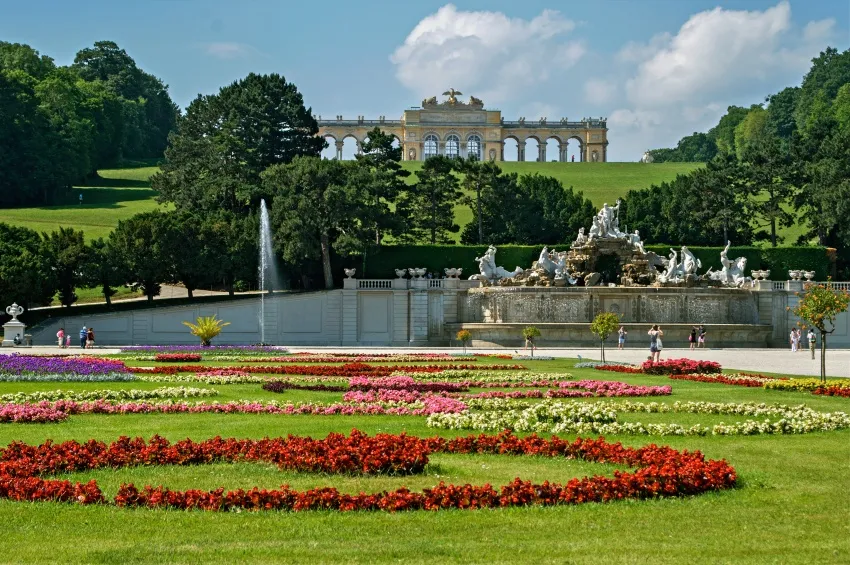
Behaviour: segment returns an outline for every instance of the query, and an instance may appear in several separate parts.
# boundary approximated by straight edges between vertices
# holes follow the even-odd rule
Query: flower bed
[[[659,375],[682,374],[699,373],[706,374],[721,373],[721,364],[711,361],[700,361],[682,358],[680,359],[670,359],[654,363],[650,361],[645,362],[640,366],[645,374]]]
[[[700,382],[716,383],[748,387],[761,387],[766,383],[776,380],[783,380],[777,377],[755,374],[742,373],[726,374],[697,374],[668,375],[670,379],[679,380],[686,380]]]
[[[5,404],[0,406],[0,423],[50,423],[64,421],[68,415],[64,412],[51,407],[44,407],[32,405]]]
[[[287,390],[301,390],[318,391],[341,392],[348,391],[348,386],[344,385],[307,384],[301,384],[283,381],[267,381],[262,385],[262,389],[270,392],[281,393]]]
[[[591,361],[587,361],[574,364],[574,368],[595,368],[601,366],[621,366],[634,367],[634,365],[627,363],[613,362]]]
[[[219,346],[184,345],[170,345],[166,346],[134,346],[124,347],[120,350],[122,354],[143,354],[154,355],[160,353],[192,353],[201,354],[206,357],[233,356],[276,356],[285,355],[288,351],[284,348],[269,346],[250,345],[242,346],[225,345]]]
[[[437,373],[450,370],[457,370],[488,371],[499,370],[504,371],[526,369],[521,365],[465,365],[461,364],[453,365],[427,365],[411,366],[389,365],[370,365],[362,363],[349,363],[341,365],[301,365],[279,366],[256,366],[250,365],[233,367],[229,369],[255,374],[270,374],[307,375],[333,377],[347,377],[369,375],[378,377],[389,376],[394,372],[407,373]],[[137,374],[175,374],[181,372],[202,372],[207,369],[200,365],[177,365],[173,366],[143,367],[128,367],[130,371]]]
[[[824,386],[831,387],[846,388],[850,388],[850,379],[828,379],[825,383],[815,378],[796,378],[794,379],[778,380],[767,382],[763,385],[765,389],[804,392],[811,392]]]
[[[0,381],[23,381],[28,380],[39,381],[60,380],[59,375],[65,375],[67,380],[116,380],[130,380],[131,376],[125,364],[120,360],[81,356],[48,356],[26,355],[14,353],[10,355],[0,355]]]
[[[547,400],[531,405],[518,400],[504,399],[476,400],[471,399],[467,401],[470,408],[480,410],[456,414],[435,414],[428,417],[427,426],[447,429],[510,430],[529,432],[664,435],[728,435],[797,434],[850,428],[850,416],[843,412],[818,412],[804,406],[769,405],[752,403],[736,403],[677,402],[672,405],[657,403],[644,404],[627,401],[605,401],[594,403],[575,401],[562,402]],[[657,413],[678,412],[754,416],[762,419],[728,424],[722,423],[712,426],[698,424],[688,427],[673,423],[645,424],[638,422],[617,422],[617,412],[638,412]]]
[[[359,390],[363,391],[367,390],[384,389],[401,390],[425,392],[456,392],[469,390],[463,383],[445,382],[421,382],[407,376],[393,376],[382,378],[355,377],[349,378],[349,388],[352,390]]]
[[[405,488],[374,494],[346,495],[330,487],[298,492],[283,486],[280,490],[250,489],[201,491],[197,490],[174,491],[163,486],[139,488],[132,484],[123,484],[113,501],[116,506],[213,510],[383,510],[387,511],[492,508],[515,506],[568,504],[690,495],[733,487],[736,481],[736,471],[724,461],[706,460],[702,454],[652,445],[635,449],[598,440],[580,438],[571,443],[554,437],[549,440],[536,437],[518,438],[506,432],[497,436],[471,436],[449,440],[437,437],[423,439],[402,435],[381,434],[371,437],[354,430],[348,438],[332,433],[327,440],[293,437],[259,440],[213,439],[197,443],[186,439],[173,445],[156,435],[149,442],[124,437],[109,445],[95,440],[33,446],[13,442],[0,453],[0,497],[18,501],[50,501],[89,504],[108,503],[95,480],[84,484],[47,478],[43,475],[94,469],[156,464],[184,465],[224,461],[270,461],[284,468],[341,473],[422,472],[431,452],[458,453],[483,453],[571,458],[630,466],[635,472],[615,471],[613,478],[598,476],[573,479],[565,484],[550,483],[534,484],[517,478],[497,491],[490,486],[440,484],[417,494]]]
[[[846,387],[838,386],[832,385],[834,386],[820,386],[812,390],[812,394],[817,395],[832,396],[836,396],[841,397],[850,398],[850,387]]]
[[[157,353],[153,360],[157,362],[174,362],[178,363],[197,362],[201,362],[201,355],[196,353]]]
[[[480,393],[466,398],[533,398],[596,397],[625,397],[670,395],[673,389],[669,385],[663,386],[647,386],[633,385],[616,381],[607,381],[581,380],[583,381],[565,382],[557,383],[558,388],[546,391],[517,391],[505,393],[493,392]]]
[[[549,356],[541,356],[519,355],[515,355],[511,357],[513,360],[538,361],[551,361],[555,359],[555,357]]]
[[[682,358],[680,359],[671,359],[658,362],[647,361],[639,366],[616,364],[600,364],[593,367],[598,370],[601,370],[635,374],[639,373],[655,375],[690,374],[695,373],[708,374],[721,373],[721,364],[711,361],[699,361]]]
[[[28,393],[13,393],[0,395],[0,402],[7,403],[22,404],[61,400],[85,401],[104,400],[144,400],[148,399],[204,397],[215,396],[219,394],[217,390],[178,386],[180,387],[162,387],[150,390],[120,389],[115,390],[111,389],[80,391],[71,391],[58,389],[46,391],[39,391]]]

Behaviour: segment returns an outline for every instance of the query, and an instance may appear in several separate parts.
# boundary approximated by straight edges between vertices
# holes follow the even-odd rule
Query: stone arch
[[[577,135],[572,135],[566,140],[568,145],[566,150],[568,159],[571,162],[581,162],[585,161],[585,141]]]
[[[353,133],[346,133],[341,138],[341,142],[340,156],[342,160],[351,160],[355,159],[355,156],[361,152],[361,147],[362,141]]]
[[[560,162],[564,161],[566,146],[560,136],[551,133],[546,139],[545,145],[542,151],[545,157],[545,162]]]
[[[520,142],[518,137],[514,135],[506,135],[502,141],[502,152],[501,161],[520,161],[519,154]]]
[[[523,142],[523,161],[529,161],[531,162],[540,161],[541,153],[541,146],[546,147],[541,144],[540,138],[536,135],[528,135]]]
[[[338,140],[336,135],[332,133],[327,133],[322,135],[328,146],[320,152],[323,159],[341,159],[340,151],[341,152],[342,143]]]

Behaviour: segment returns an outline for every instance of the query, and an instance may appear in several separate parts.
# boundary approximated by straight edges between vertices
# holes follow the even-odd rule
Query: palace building
[[[483,160],[503,161],[505,142],[513,138],[517,143],[518,161],[546,161],[548,140],[555,139],[558,145],[557,160],[550,156],[548,160],[567,161],[569,143],[578,144],[578,161],[607,162],[607,131],[606,118],[585,118],[580,121],[570,121],[565,118],[552,121],[543,116],[537,120],[527,120],[523,117],[515,121],[505,121],[500,110],[486,109],[482,100],[472,96],[465,103],[456,97],[462,93],[451,88],[442,94],[448,98],[439,103],[436,96],[423,100],[420,106],[405,110],[400,120],[386,120],[383,115],[377,120],[366,120],[362,115],[353,120],[337,116],[332,121],[318,116],[319,134],[335,145],[337,158],[341,159],[345,138],[352,138],[356,141],[358,153],[369,131],[376,127],[396,137],[403,150],[403,159],[409,161],[424,160],[431,156],[467,157],[474,155]],[[525,146],[528,139],[537,140],[538,155],[526,155]]]

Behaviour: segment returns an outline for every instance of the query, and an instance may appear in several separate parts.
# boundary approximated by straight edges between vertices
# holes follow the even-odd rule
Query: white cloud
[[[564,38],[574,29],[576,24],[556,11],[546,10],[531,20],[511,18],[500,12],[476,11],[460,11],[453,4],[448,4],[419,22],[389,59],[396,65],[396,75],[400,82],[420,96],[432,95],[450,86],[482,98],[489,103],[498,103],[520,95],[523,90],[550,80],[550,74],[572,67],[585,55],[585,47],[581,41],[568,41]]]
[[[669,44],[672,36],[667,31],[653,36],[647,44],[639,42],[630,41],[618,52],[617,59],[623,62],[642,62],[652,57],[663,48]]]
[[[807,42],[821,42],[825,44],[835,36],[835,30],[836,20],[831,18],[822,20],[809,22],[803,29],[803,39]]]
[[[598,104],[607,104],[611,102],[616,98],[618,91],[618,87],[616,82],[612,80],[591,78],[584,82],[584,92],[586,100],[591,103]]]
[[[231,42],[213,42],[200,45],[205,53],[222,60],[233,60],[249,56],[258,53],[256,49],[249,45],[243,43]]]

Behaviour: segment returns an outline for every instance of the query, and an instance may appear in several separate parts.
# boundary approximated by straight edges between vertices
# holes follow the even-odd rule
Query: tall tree
[[[417,175],[418,181],[400,200],[398,205],[400,212],[410,219],[409,230],[402,236],[402,240],[422,242],[426,241],[432,244],[450,242],[449,233],[457,233],[460,228],[454,221],[454,205],[462,196],[457,178],[454,173],[456,166],[455,160],[444,156],[435,156],[426,160]]]
[[[58,231],[54,231],[49,234],[42,234],[44,247],[51,260],[56,275],[60,301],[63,306],[70,306],[78,299],[75,290],[84,284],[84,272],[88,259],[89,248],[85,245],[83,232],[72,228],[60,227]]]
[[[331,251],[346,255],[362,250],[374,236],[374,201],[368,191],[369,187],[358,181],[355,163],[326,160],[315,157],[297,157],[289,164],[272,166],[262,174],[267,190],[273,192],[272,222],[275,227],[274,244],[288,262],[299,263],[321,257],[326,289],[334,288],[331,269]]]
[[[476,157],[472,156],[465,160],[458,161],[458,170],[464,174],[463,186],[466,191],[475,191],[475,198],[470,200],[471,207],[473,208],[477,226],[477,233],[478,237],[476,243],[484,244],[483,216],[482,205],[482,192],[492,187],[502,172],[498,165],[492,161],[481,162]]]
[[[10,304],[14,301],[27,308],[39,305],[48,305],[57,291],[57,279],[53,266],[53,261],[37,232],[29,229],[0,223],[0,304]]]
[[[795,110],[797,126],[802,131],[807,130],[812,119],[817,119],[817,112],[816,107],[819,98],[829,103],[835,98],[840,88],[844,85],[850,83],[850,49],[842,52],[830,47],[812,60],[812,66],[804,78],[799,93]]]
[[[159,201],[175,203],[181,209],[212,211],[221,209],[245,213],[255,208],[259,201],[260,174],[272,165],[288,163],[297,156],[318,156],[327,143],[318,135],[318,125],[295,86],[278,74],[260,75],[252,74],[219,90],[218,94],[197,97],[190,105],[175,134],[170,138],[162,171],[151,178],[152,187],[160,192]]]
[[[165,260],[168,264],[168,269],[171,274],[171,282],[181,282],[187,291],[188,298],[192,300],[194,290],[211,282],[211,274],[213,270],[207,262],[204,252],[204,243],[201,233],[202,218],[187,212],[172,211],[163,215],[159,234],[162,251]]]
[[[769,133],[777,137],[787,143],[792,137],[797,130],[795,115],[795,110],[800,90],[800,87],[787,87],[781,91],[766,98],[768,104],[767,111],[767,128]]]
[[[223,283],[229,294],[234,295],[236,281],[255,282],[258,275],[258,261],[259,249],[257,236],[259,229],[256,216],[239,216],[223,211],[217,214],[205,216],[200,228],[200,237],[203,242],[202,262],[213,280]]]
[[[736,126],[749,114],[749,109],[743,107],[733,106],[729,106],[725,115],[721,117],[717,125],[713,128],[709,130],[708,135],[714,139],[718,152],[726,154],[735,154],[735,143],[734,136]]]
[[[87,261],[83,267],[83,282],[86,287],[100,287],[107,306],[111,305],[111,298],[116,292],[114,287],[124,284],[129,278],[125,265],[121,258],[120,254],[115,248],[102,238],[98,238],[89,244],[87,256]]]
[[[150,302],[161,292],[161,282],[169,280],[172,276],[169,260],[163,248],[164,238],[164,214],[157,211],[136,214],[128,219],[119,221],[117,227],[110,235],[108,245],[112,246],[127,270],[128,282],[138,286]]]
[[[393,205],[407,188],[406,178],[410,176],[410,172],[401,167],[402,147],[393,145],[395,137],[375,127],[362,145],[362,152],[356,156],[357,162],[368,176],[364,181],[368,183],[368,190],[374,201],[376,217],[375,236],[375,245],[380,245],[382,237],[386,233],[397,235],[405,229],[404,220]]]

